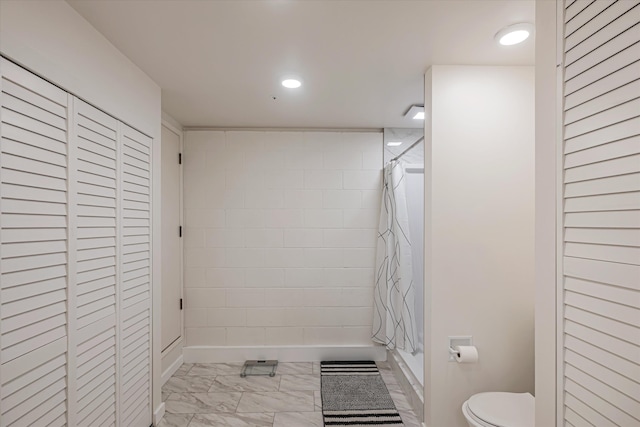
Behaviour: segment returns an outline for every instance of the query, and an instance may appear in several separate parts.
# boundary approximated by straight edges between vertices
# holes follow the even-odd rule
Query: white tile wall
[[[323,230],[319,229],[286,229],[284,232],[284,247],[301,248],[305,248],[322,247],[323,243]]]
[[[266,345],[304,345],[304,328],[298,327],[270,327],[266,329]]]
[[[247,309],[243,308],[214,308],[206,310],[206,326],[230,326],[239,327],[247,325]]]
[[[218,346],[370,344],[375,252],[380,194],[383,147],[381,133],[368,132],[187,131],[185,145],[185,320],[187,345],[214,345]]]

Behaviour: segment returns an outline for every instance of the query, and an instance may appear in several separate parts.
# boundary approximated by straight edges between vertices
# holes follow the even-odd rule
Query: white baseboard
[[[183,348],[184,363],[214,363],[237,362],[248,360],[268,360],[273,359],[283,362],[304,362],[328,360],[363,360],[386,361],[386,351],[384,346],[361,346],[270,346],[246,347],[187,346]]]
[[[158,407],[154,412],[154,416],[153,425],[156,426],[159,424],[165,413],[165,404],[166,403],[162,402],[161,403]]]
[[[161,378],[161,384],[164,385],[169,379],[180,367],[184,362],[184,358],[182,354],[162,373]]]

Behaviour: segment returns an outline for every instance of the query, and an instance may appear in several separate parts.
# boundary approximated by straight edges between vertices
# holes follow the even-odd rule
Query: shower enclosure
[[[404,165],[406,197],[409,223],[409,238],[411,242],[411,253],[414,290],[414,305],[416,321],[417,340],[416,349],[413,354],[403,350],[398,350],[402,358],[421,384],[423,384],[424,342],[424,163],[412,163]]]
[[[402,317],[391,312],[391,322],[397,325],[411,322],[413,325],[404,325],[401,330],[412,329],[414,339],[410,343],[405,340],[396,340],[398,328],[387,334],[385,343],[398,363],[403,366],[403,373],[407,378],[407,382],[415,388],[422,388],[424,380],[423,368],[424,358],[424,142],[420,141],[423,136],[423,129],[401,128],[385,128],[384,133],[384,157],[385,167],[390,164],[395,170],[393,176],[385,172],[385,192],[392,193],[386,197],[392,201],[392,213],[389,204],[382,203],[381,218],[392,217],[389,222],[401,222],[393,237],[401,241],[390,254],[388,249],[384,256],[398,258],[397,268],[401,272],[396,275],[387,274],[388,288],[396,287],[410,295],[411,307],[406,307]],[[389,301],[384,307],[393,312],[393,301]],[[376,266],[378,273],[378,281],[383,276],[381,266]],[[382,232],[379,238],[387,244],[388,237]],[[379,262],[383,258],[378,256]]]

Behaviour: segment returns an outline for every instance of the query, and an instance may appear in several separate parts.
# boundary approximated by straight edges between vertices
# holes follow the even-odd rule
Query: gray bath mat
[[[321,363],[321,386],[322,408],[325,426],[348,426],[352,427],[389,426],[400,426],[404,425],[374,361],[328,361]]]

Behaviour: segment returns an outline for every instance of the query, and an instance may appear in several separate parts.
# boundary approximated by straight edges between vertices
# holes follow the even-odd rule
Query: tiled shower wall
[[[184,167],[185,246],[184,265],[186,345],[240,346],[271,345],[318,345],[371,344],[372,304],[376,239],[380,205],[383,148],[382,133],[366,132],[211,131],[188,131],[185,138]]]

